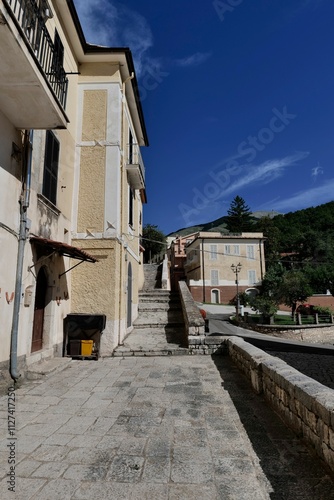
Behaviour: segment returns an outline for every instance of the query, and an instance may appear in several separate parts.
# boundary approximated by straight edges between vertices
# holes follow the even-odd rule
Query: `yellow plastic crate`
[[[81,355],[86,356],[88,356],[92,355],[93,344],[93,340],[81,340]]]

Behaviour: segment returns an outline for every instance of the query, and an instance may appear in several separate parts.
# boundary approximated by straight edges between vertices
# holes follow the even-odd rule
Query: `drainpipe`
[[[260,255],[260,268],[261,278],[261,282],[263,279],[263,270],[262,253],[262,243],[263,239],[260,239],[259,245]]]
[[[120,255],[121,259],[120,266],[120,280],[119,284],[120,288],[120,299],[123,297],[123,264],[124,266],[123,257],[123,232],[125,233],[122,226],[123,222],[123,183],[123,166],[126,159],[127,154],[126,143],[124,145],[124,134],[125,112],[126,90],[126,83],[134,78],[134,71],[122,83],[122,113],[121,132],[122,150],[125,147],[126,154],[123,153],[123,156],[121,160],[121,183],[120,188],[121,192],[120,205],[120,213],[121,235],[120,242],[121,240]],[[121,345],[121,332],[122,304],[122,300],[119,300],[119,322],[118,341],[118,345]],[[126,248],[124,252],[127,252]]]
[[[202,240],[202,267],[203,285],[203,303],[205,303],[205,277],[204,256],[204,237]]]
[[[24,249],[29,227],[27,216],[27,210],[29,206],[31,179],[32,149],[33,130],[25,130],[23,153],[24,151],[23,162],[23,166],[24,178],[22,184],[21,196],[19,201],[20,207],[20,223],[16,273],[15,291],[13,307],[13,315],[11,335],[10,368],[10,375],[15,382],[19,379],[20,375],[17,369],[17,356],[18,334],[20,306],[22,285],[23,264],[24,260]]]

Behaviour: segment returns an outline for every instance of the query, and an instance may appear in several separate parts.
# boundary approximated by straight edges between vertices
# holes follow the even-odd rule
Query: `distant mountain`
[[[169,234],[168,237],[173,236],[186,236],[193,233],[201,231],[202,232],[219,232],[224,234],[228,234],[227,225],[227,216],[223,216],[213,221],[185,228],[182,228],[176,231]],[[254,219],[259,219],[266,216],[272,218],[279,214],[278,212],[270,211],[259,211],[251,213]]]
[[[280,213],[272,210],[273,211],[257,211],[252,213],[252,216],[256,218],[256,219],[260,219],[264,217],[274,218],[275,217],[278,215],[282,215]]]

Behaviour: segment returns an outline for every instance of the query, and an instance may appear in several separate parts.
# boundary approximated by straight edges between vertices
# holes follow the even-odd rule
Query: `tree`
[[[267,271],[270,267],[277,265],[276,264],[280,259],[280,230],[276,227],[272,217],[266,216],[260,219],[256,225],[256,229],[262,232],[266,239],[264,242],[264,246],[266,262],[266,267]]]
[[[142,239],[142,243],[145,250],[144,253],[144,261],[147,262],[156,255],[165,250],[166,250],[166,237],[163,232],[158,229],[158,226],[150,224],[145,224],[143,228]]]
[[[279,263],[274,263],[266,273],[262,282],[260,294],[250,298],[249,301],[250,306],[255,310],[259,311],[262,315],[265,323],[271,323],[271,320],[276,313],[279,307],[280,299],[279,291],[283,278],[285,272],[283,266]]]
[[[278,303],[280,299],[280,287],[283,281],[283,277],[286,271],[280,262],[270,267],[266,272],[263,281],[262,279],[261,294],[266,296],[273,297]]]
[[[311,287],[307,278],[303,272],[299,271],[292,270],[284,273],[281,283],[277,291],[277,298],[287,306],[292,308],[292,315],[294,316],[297,307],[297,303],[300,302],[302,303],[306,301],[308,297],[312,295],[313,291]]]
[[[276,300],[272,297],[268,295],[258,295],[251,298],[249,301],[250,306],[255,310],[260,312],[263,316],[264,322],[270,324],[273,317],[276,313],[278,309],[278,304]]]
[[[246,204],[244,199],[237,195],[232,201],[230,207],[227,212],[227,227],[230,232],[235,233],[239,233],[245,231],[251,230],[254,226],[254,225],[250,209]]]
[[[321,264],[317,265],[309,265],[305,268],[304,272],[311,286],[315,293],[324,294],[329,290],[332,295],[334,295],[334,269],[333,264]]]

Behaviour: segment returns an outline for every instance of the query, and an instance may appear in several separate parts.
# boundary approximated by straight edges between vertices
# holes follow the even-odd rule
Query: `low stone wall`
[[[179,281],[179,289],[182,308],[186,331],[189,341],[189,346],[192,345],[190,341],[191,341],[192,337],[204,336],[205,330],[205,322],[198,308],[195,303],[186,283],[183,281]]]
[[[262,393],[269,403],[281,417],[285,423],[314,448],[320,457],[334,470],[334,391],[326,387],[314,380],[302,374],[282,361],[249,344],[242,339],[235,337],[231,337],[226,340],[229,354],[238,367],[249,379],[254,389],[258,394]]]
[[[251,330],[261,333],[269,335],[293,340],[319,344],[334,344],[334,324],[303,325],[293,326],[295,325],[287,326],[255,324],[247,322],[239,322],[239,325]]]
[[[194,335],[188,337],[189,354],[194,355],[202,355],[223,354],[227,354],[227,345],[220,336],[212,336]]]

